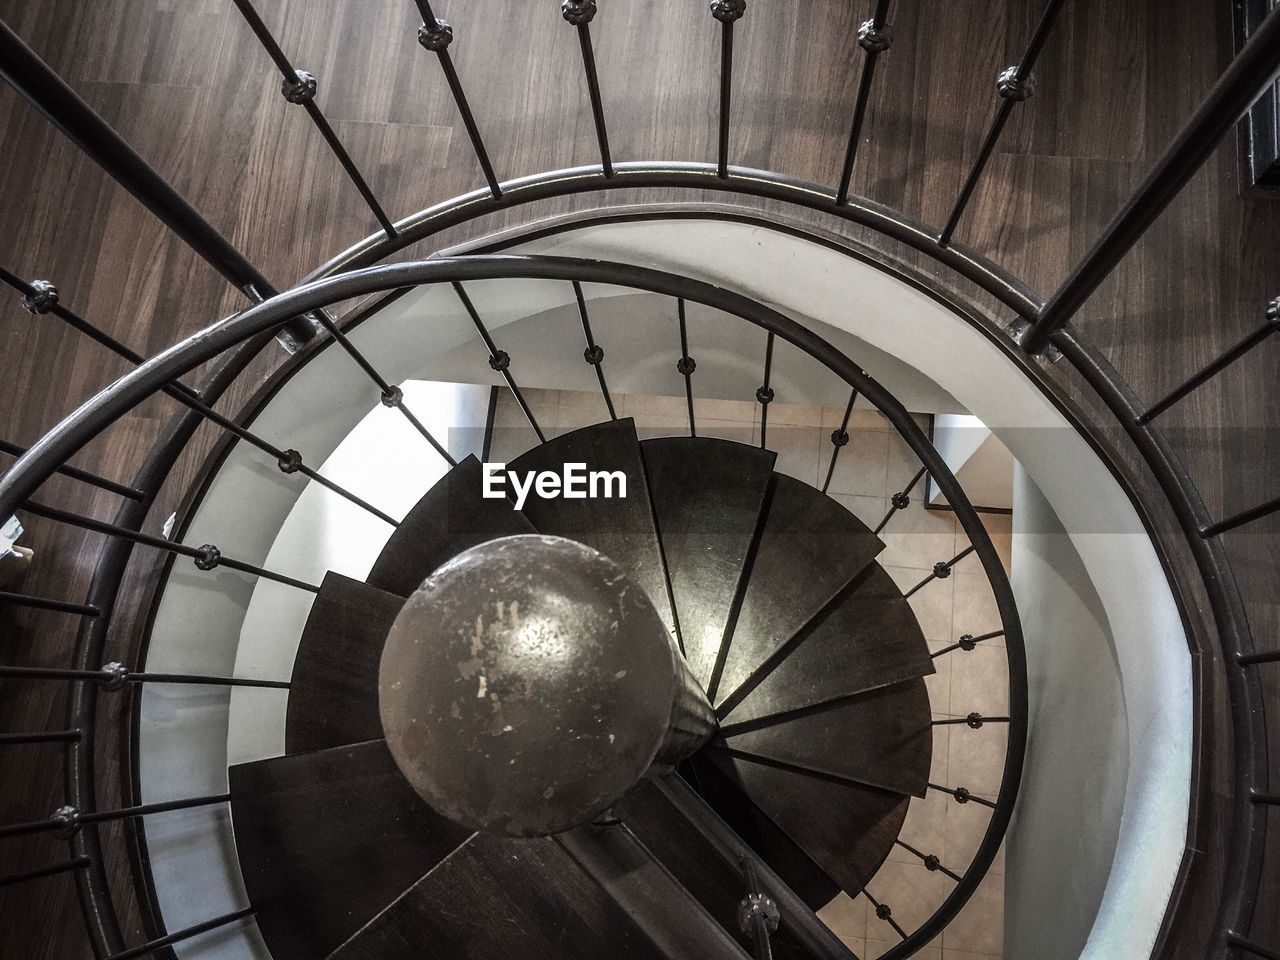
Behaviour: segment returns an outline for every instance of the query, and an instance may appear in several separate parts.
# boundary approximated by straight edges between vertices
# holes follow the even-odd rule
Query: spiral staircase
[[[281,16],[229,0],[280,79],[282,99],[305,114],[379,229],[286,290],[278,290],[10,28],[0,23],[0,76],[249,300],[250,305],[147,357],[104,329],[53,283],[0,268],[28,314],[60,321],[132,367],[29,444],[3,443],[16,462],[0,479],[0,517],[104,536],[84,597],[58,595],[58,580],[0,595],[23,626],[78,623],[59,661],[30,663],[6,647],[0,677],[27,727],[0,732],[7,770],[61,799],[52,813],[0,825],[0,845],[51,837],[67,850],[0,865],[0,952],[33,957],[396,960],[413,957],[848,958],[865,949],[894,960],[937,952],[992,868],[1017,810],[1028,744],[1056,733],[1029,725],[1027,652],[1012,586],[978,511],[925,430],[870,368],[894,366],[782,303],[786,271],[720,283],[675,249],[666,265],[590,230],[629,219],[747,222],[881,272],[961,326],[1065,421],[1131,504],[1183,622],[1194,691],[1189,797],[1177,797],[1185,842],[1149,900],[1120,883],[1097,911],[1110,939],[1088,956],[1278,958],[1273,773],[1267,723],[1274,650],[1254,640],[1223,537],[1280,511],[1275,498],[1213,516],[1155,420],[1255,352],[1280,325],[1278,304],[1259,305],[1264,323],[1147,405],[1071,321],[1280,71],[1280,19],[1258,17],[1238,55],[1098,239],[1048,298],[956,237],[1013,111],[1035,92],[1035,68],[1067,3],[1050,0],[1024,25],[1017,61],[998,75],[996,114],[940,229],[853,192],[878,71],[895,40],[889,1],[877,0],[857,30],[858,82],[837,186],[731,165],[736,36],[757,5],[714,0],[707,15],[718,54],[715,162],[615,161],[597,51],[606,17],[592,0],[549,5],[575,39],[597,163],[502,181],[452,54],[455,32],[424,0],[409,5],[415,43],[431,56],[485,186],[396,221],[387,213],[280,37]],[[410,370],[443,356],[510,396],[538,441],[506,466],[529,476],[580,464],[624,479],[625,497],[484,497],[484,450],[459,450],[409,394]],[[634,382],[661,382],[689,416],[655,437],[618,412],[617,359],[591,313],[618,289],[674,305],[670,340],[647,343]],[[823,484],[788,475],[769,429],[784,353],[844,402]],[[877,409],[914,458],[873,527],[827,494],[838,461],[859,457],[848,431],[856,403]],[[1006,653],[1008,716],[939,715],[927,688],[939,660],[998,638]],[[904,585],[881,564],[885,534],[928,486],[942,494],[968,544]],[[973,554],[1000,618],[932,650],[913,604]],[[403,510],[331,455],[364,418],[393,417],[415,450]],[[520,385],[561,374],[550,354],[569,355],[599,391],[609,416],[556,436],[544,429]],[[1007,731],[998,788],[988,793],[933,776],[936,730]],[[909,812],[931,797],[991,812],[969,863],[951,863],[904,832]],[[144,412],[159,394],[182,406],[125,481],[69,462]],[[876,892],[882,867],[899,854],[948,881],[939,900],[909,922]],[[306,524],[373,553],[313,580],[279,559],[292,530]],[[694,395],[701,386],[757,404],[756,430],[742,443],[699,433]],[[742,206],[726,211],[698,201],[636,211],[621,203],[554,220],[536,205],[586,194],[669,197],[684,190],[727,196]],[[894,943],[855,945],[821,917],[831,902],[865,901]],[[547,289],[575,310],[573,338],[525,352]],[[407,336],[395,306],[443,296],[468,337],[451,340],[442,323]],[[686,321],[695,306],[724,332],[714,353],[695,362]],[[822,217],[860,235],[859,243],[790,222],[779,208]],[[1170,859],[1164,849],[1116,854],[1119,874]],[[284,677],[255,672],[250,639],[289,664]],[[48,726],[43,690],[65,690],[66,724]],[[71,878],[87,940],[57,922],[71,900]],[[310,409],[290,390],[310,373],[323,385]],[[19,757],[40,744],[62,752],[47,769]],[[520,226],[509,234],[478,222],[492,213]],[[177,838],[147,825],[182,814]],[[915,270],[903,249],[949,280]],[[889,308],[915,318],[905,294]]]

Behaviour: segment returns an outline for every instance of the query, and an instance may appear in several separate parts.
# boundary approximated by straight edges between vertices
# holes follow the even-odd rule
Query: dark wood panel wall
[[[269,276],[282,287],[375,228],[374,221],[306,119],[279,96],[279,78],[228,0],[0,0],[0,15]],[[957,235],[1046,291],[1065,275],[1231,55],[1231,5],[1197,0],[1070,0],[1040,62],[1037,96],[1019,108]],[[6,87],[0,89],[0,264],[29,278],[53,279],[67,304],[142,352],[153,352],[242,305],[238,295]],[[1228,142],[1085,309],[1078,321],[1143,395],[1153,399],[1261,321],[1265,302],[1280,293],[1280,203],[1240,196],[1236,144]],[[481,174],[435,61],[414,41],[418,18],[410,0],[260,0],[260,11],[296,64],[319,77],[319,102],[389,212],[398,217],[481,185]],[[892,15],[896,44],[880,63],[853,190],[936,224],[943,222],[995,108],[994,75],[1017,59],[1040,12],[1039,0],[899,0]],[[854,36],[871,0],[753,0],[739,28],[731,161],[835,185],[862,56]],[[560,19],[557,0],[437,0],[437,13],[455,25],[454,56],[500,178],[598,161],[574,32]],[[714,159],[719,28],[701,1],[603,0],[593,27],[615,160]],[[1166,415],[1168,423],[1214,513],[1236,510],[1276,494],[1278,344],[1272,343]],[[32,317],[7,296],[0,301],[0,437],[28,443],[125,367],[48,317]],[[17,956],[64,959],[87,956],[70,881],[63,876],[0,896],[0,941]],[[0,756],[0,823],[43,816],[61,802],[57,747],[7,747]],[[1265,523],[1231,537],[1260,645],[1276,645],[1277,526]],[[39,556],[28,587],[53,596],[81,596],[100,540],[35,523],[30,540]],[[0,612],[0,660],[23,664],[64,665],[75,625],[68,617]],[[167,399],[145,405],[79,457],[81,466],[127,480],[174,407]],[[58,728],[64,721],[59,687],[5,684],[0,699],[0,730]],[[601,197],[579,197],[494,217],[438,238],[429,249],[538,216],[598,205]],[[51,862],[64,848],[49,838],[34,838],[0,847],[1,873]],[[109,516],[113,499],[59,478],[44,498]],[[104,743],[102,801],[117,797],[115,743]],[[225,403],[232,410],[281,356],[260,361]],[[197,460],[186,457],[152,523],[167,515]],[[608,201],[699,199],[690,192],[613,196]],[[129,940],[145,939],[138,912],[125,902]],[[804,213],[820,225],[866,241],[864,231]],[[156,566],[141,552],[133,581],[144,583]],[[1273,671],[1267,678],[1274,715],[1280,717],[1280,691]],[[134,625],[125,621],[113,640],[127,651]]]

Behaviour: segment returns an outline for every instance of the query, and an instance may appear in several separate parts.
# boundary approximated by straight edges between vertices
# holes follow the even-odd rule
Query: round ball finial
[[[595,0],[563,0],[561,7],[563,19],[571,25],[577,26],[590,23],[594,18],[597,12],[597,5]]]
[[[723,23],[732,23],[742,18],[746,9],[746,0],[711,0],[710,7],[713,18]]]
[[[649,598],[613,561],[587,546],[563,538],[529,535],[497,539],[465,551],[430,576],[404,605],[390,632],[380,665],[379,706],[387,742],[401,771],[421,797],[444,816],[472,828],[516,836],[550,835],[589,821],[615,803],[644,776],[663,747],[680,692],[678,654]]]
[[[1036,78],[1029,73],[1024,79],[1018,79],[1019,68],[1015,66],[1009,66],[998,75],[997,82],[998,93],[1003,98],[1016,102],[1020,102],[1029,98],[1034,94],[1036,87]]]

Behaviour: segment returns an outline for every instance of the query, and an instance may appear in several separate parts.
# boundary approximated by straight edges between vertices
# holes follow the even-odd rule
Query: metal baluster
[[[216,425],[272,456],[281,471],[287,474],[298,472],[394,526],[396,522],[389,516],[320,474],[305,464],[297,450],[284,450],[265,440],[221,414],[205,403],[198,392],[178,381],[164,386],[163,392]],[[24,293],[24,307],[34,314],[52,313],[122,358],[135,365],[142,364],[143,358],[135,352],[60,304],[56,286],[46,281],[36,281],[30,285],[10,274],[0,278],[21,292],[26,288],[30,293]]]
[[[1005,635],[1003,629],[977,636],[966,634],[962,635],[957,643],[948,646],[932,654],[930,659],[935,659],[958,649],[969,652],[975,649],[977,643]]]
[[[857,389],[852,390],[839,427],[833,431],[830,438],[833,445],[833,449],[827,473],[821,489],[821,493],[827,493],[833,476],[840,450],[849,443],[848,425],[857,395]]]
[[[0,746],[58,742],[69,742],[81,739],[81,732],[77,730],[60,730],[58,731],[46,731],[23,733],[0,733]]]
[[[1020,344],[1029,353],[1038,353],[1047,346],[1052,335],[1065,326],[1148,228],[1213,153],[1221,139],[1235,129],[1236,123],[1280,71],[1280,15],[1269,15],[1222,74],[1190,120],[1175,137],[1143,181],[1088,252],[1041,308],[1032,324],[1020,331]]]
[[[982,175],[1015,105],[1033,96],[1037,81],[1033,74],[1034,65],[1066,0],[1049,0],[1020,62],[1003,70],[997,78],[997,90],[1002,100],[975,161],[966,179],[938,240],[940,246],[945,247],[949,244],[953,234]]]
[[[403,399],[403,390],[399,387],[391,385],[376,369],[324,311],[318,311],[316,315],[317,320],[348,354],[367,376],[381,390],[381,401],[384,406],[397,409],[405,418],[450,466],[457,466],[457,461],[437,440],[408,408]]]
[[[509,371],[511,357],[506,352],[498,349],[465,290],[460,282],[454,281],[451,284],[478,331],[490,354],[489,364],[491,368],[501,374],[511,390],[515,399],[541,443],[545,443],[546,439],[522,393]]]
[[[1250,796],[1251,803],[1266,805],[1280,805],[1280,795],[1264,794],[1253,791]]]
[[[496,200],[502,198],[502,192],[448,50],[454,35],[450,25],[434,16],[428,0],[414,0],[424,21],[417,33],[418,42],[424,49],[436,53],[462,120],[487,182],[492,198]]]
[[[740,857],[739,864],[746,889],[745,897],[739,902],[737,914],[740,930],[751,939],[754,960],[773,960],[770,936],[779,927],[780,915],[778,906],[774,900],[761,890],[756,872],[754,860],[744,852]]]
[[[100,609],[93,605],[77,603],[4,591],[0,591],[0,604],[9,604],[56,612],[72,614],[90,617],[97,617],[101,615]]]
[[[353,183],[388,237],[394,239],[397,235],[395,228],[337,135],[315,102],[317,79],[308,72],[295,69],[249,0],[233,0],[254,34],[282,74],[283,79],[281,94],[290,103],[302,106]]]
[[[895,839],[894,843],[919,858],[929,872],[941,872],[958,883],[962,879],[959,875],[942,864],[939,858],[935,855],[926,855],[915,848],[899,839]]]
[[[130,949],[110,955],[106,960],[134,960],[180,942],[190,939],[200,934],[229,925],[239,920],[246,919],[254,914],[253,908],[244,908],[167,935]]]
[[[972,712],[965,717],[938,719],[930,721],[932,726],[958,725],[963,724],[973,729],[980,729],[987,723],[1008,723],[1011,719],[1006,716],[988,717],[976,712]]]
[[[935,563],[931,574],[925,578],[903,596],[909,598],[930,582],[934,580],[946,579],[950,576],[952,569],[957,563],[976,549],[974,545],[971,545],[948,561]]]
[[[686,316],[686,306],[683,298],[677,298],[678,321],[681,346],[681,357],[677,364],[677,371],[684,378],[690,431],[690,436],[697,437],[691,382],[691,378],[696,369],[696,360],[689,355]]]
[[[1264,960],[1280,960],[1280,951],[1270,949],[1231,932],[1227,937],[1227,941],[1232,947],[1236,947]]]
[[[66,464],[57,467],[57,472],[69,477],[125,498],[135,500],[141,500],[145,497],[142,491]],[[0,453],[17,458],[27,453],[27,448],[0,439]]]
[[[594,368],[603,398],[606,404],[611,420],[618,419],[602,367],[605,351],[595,342],[589,321],[589,317],[581,284],[577,281],[572,281],[575,296],[587,346],[584,352],[584,360]]]
[[[1248,666],[1269,663],[1280,662],[1280,650],[1248,654],[1241,654],[1237,655],[1237,663],[1242,666]]]
[[[65,840],[80,829],[82,824],[106,822],[213,805],[230,801],[231,794],[215,795],[141,805],[109,811],[82,811],[70,804],[60,807],[44,820],[0,826],[0,838],[47,832],[56,832]]]
[[[910,503],[910,493],[927,472],[927,468],[922,467],[903,490],[893,495],[890,499],[891,506],[889,510],[873,532],[877,537],[882,531],[896,512],[907,508]]]
[[[6,677],[24,680],[40,680],[94,683],[109,691],[118,691],[130,684],[153,683],[166,683],[186,685],[287,689],[291,686],[289,682],[246,678],[224,677],[178,674],[135,672],[130,671],[117,661],[104,665],[100,670],[87,670],[0,665],[0,678]]]
[[[24,872],[0,877],[0,888],[16,885],[74,870],[83,868],[88,866],[90,862],[88,857],[79,857],[61,863]]]
[[[771,372],[775,335],[771,332],[767,335],[763,385],[757,389],[755,396],[761,407],[761,416],[760,445],[761,449],[766,449],[766,441],[768,406],[773,400],[775,395],[773,390],[770,386]]]
[[[883,904],[877,901],[866,887],[861,891],[874,908],[874,912],[876,917],[889,923],[901,939],[905,940],[908,936],[893,917],[891,908],[887,904]]]
[[[96,113],[5,24],[0,21],[0,75],[70,139],[85,154],[148,209],[213,268],[253,301],[277,293],[271,283]],[[286,327],[293,342],[305,342],[314,336],[314,328],[302,318],[295,318]]]
[[[890,47],[893,37],[892,27],[886,22],[891,0],[877,0],[872,18],[860,24],[858,35],[858,44],[865,52],[864,60],[852,118],[849,137],[839,185],[836,196],[836,204],[841,205],[848,203],[852,173],[863,128],[876,66],[879,56]]]
[[[247,562],[224,556],[218,548],[210,543],[198,548],[58,509],[32,501],[23,504],[23,509],[36,515],[106,535],[120,537],[142,545],[152,547],[193,559],[197,568],[203,571],[209,571],[222,566],[315,593],[319,593],[319,587],[288,576],[270,571]]]
[[[728,159],[733,51],[733,24],[744,15],[746,10],[746,0],[711,0],[710,9],[713,17],[721,23],[721,58],[718,133],[718,157],[717,176],[722,179],[728,179]]]
[[[1242,357],[1280,329],[1280,297],[1272,300],[1268,306],[1264,323],[1161,399],[1146,409],[1138,418],[1139,424],[1147,424],[1174,404]]]
[[[928,782],[927,788],[950,795],[961,805],[973,802],[992,809],[996,807],[995,803],[974,794],[965,787],[950,788]]]
[[[1274,513],[1280,510],[1280,497],[1277,497],[1227,518],[1201,528],[1200,535],[1205,539],[1231,530]]]
[[[577,29],[593,116],[601,157],[602,170],[606,179],[614,176],[598,78],[589,25],[597,13],[596,0],[563,0],[561,7],[563,19]]]

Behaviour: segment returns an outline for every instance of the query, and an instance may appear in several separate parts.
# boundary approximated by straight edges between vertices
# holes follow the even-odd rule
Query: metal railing
[[[1015,339],[1029,355],[1054,345],[1109,407],[1157,479],[1181,525],[1206,590],[1226,663],[1237,791],[1226,849],[1231,866],[1213,941],[1214,956],[1274,955],[1274,948],[1247,939],[1261,869],[1268,791],[1264,701],[1257,669],[1277,658],[1255,650],[1220,536],[1280,510],[1278,497],[1223,518],[1213,519],[1155,421],[1165,411],[1267,339],[1277,326],[1275,302],[1266,309],[1266,323],[1159,401],[1146,406],[1069,322],[1280,69],[1280,16],[1268,16],[1086,256],[1059,288],[1046,299],[953,236],[1013,106],[1031,92],[1032,68],[1064,3],[1050,0],[1020,62],[999,76],[1000,104],[975,162],[940,231],[848,192],[878,58],[891,44],[890,2],[880,0],[858,36],[865,55],[840,182],[834,189],[732,165],[729,156],[734,24],[748,12],[745,0],[713,0],[711,12],[720,25],[721,65],[716,162],[616,162],[612,157],[589,28],[594,0],[564,0],[561,16],[577,28],[602,164],[498,182],[448,50],[454,32],[421,0],[420,44],[437,55],[488,186],[395,222],[382,210],[313,102],[314,89],[305,73],[294,69],[246,0],[234,0],[283,74],[285,96],[303,105],[383,228],[316,270],[309,286],[281,294],[7,27],[0,23],[0,74],[76,144],[257,306],[210,329],[199,350],[176,348],[142,365],[28,450],[8,443],[2,449],[21,458],[0,484],[0,515],[24,505],[41,481],[57,471],[122,496],[122,507],[108,533],[139,530],[177,457],[228,384],[277,333],[296,344],[315,336],[319,312],[347,291],[377,288],[390,277],[406,282],[434,282],[445,275],[468,305],[461,283],[477,268],[456,263],[362,270],[449,227],[537,200],[598,190],[691,187],[792,204],[868,227],[886,240],[904,243],[990,294],[1021,318]],[[129,407],[129,399],[165,389],[189,407],[151,452],[132,484],[118,484],[68,466],[67,458]],[[15,595],[1,600],[82,617],[72,668],[92,680],[133,544],[150,542],[123,533],[108,540],[84,603]],[[186,931],[122,954],[94,829],[75,831],[70,860],[5,882],[73,871],[80,881],[91,939],[98,956],[134,956],[173,942]],[[4,735],[0,743],[65,742],[67,793],[93,811],[94,710],[99,683],[76,682],[67,730]],[[679,371],[685,380],[690,431],[694,433],[692,374],[683,304],[698,285],[670,279],[660,286],[681,303]],[[5,274],[2,278],[27,298],[29,310],[57,312],[57,290]],[[224,362],[194,391],[177,380],[196,365],[174,359],[222,356]],[[282,469],[325,484],[297,452],[255,443],[277,458]],[[751,315],[767,331],[812,349],[812,335]],[[928,458],[879,526],[882,530],[926,470],[956,503]],[[518,389],[473,307],[467,309],[515,394]],[[618,277],[579,266],[556,275],[571,282]],[[229,417],[214,421],[247,443],[257,439]],[[963,788],[937,787],[961,802],[975,799]],[[836,369],[856,391],[864,388],[852,371]],[[597,353],[583,307],[589,354]]]

